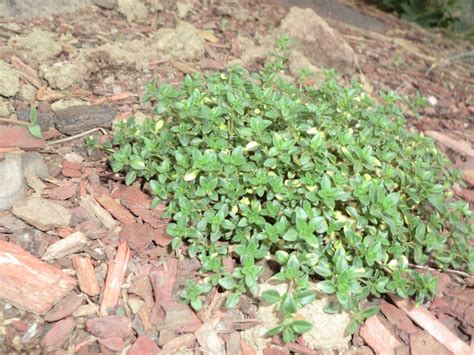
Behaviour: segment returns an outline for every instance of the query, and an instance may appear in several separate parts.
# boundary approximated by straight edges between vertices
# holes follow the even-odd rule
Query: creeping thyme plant
[[[345,88],[338,84],[334,73],[328,72],[326,81],[317,88],[294,85],[284,80],[279,73],[286,68],[284,60],[278,57],[256,74],[238,67],[205,76],[187,76],[179,87],[148,84],[145,99],[154,103],[154,118],[137,125],[133,117],[117,125],[111,164],[114,172],[125,172],[127,185],[137,180],[147,181],[154,196],[153,205],[167,201],[165,216],[171,218],[166,232],[173,237],[172,248],[200,261],[202,283],[188,282],[181,296],[197,310],[201,307],[200,297],[215,286],[228,291],[226,307],[236,307],[242,294],[259,295],[258,287],[263,267],[258,261],[265,258],[279,264],[275,278],[288,284],[286,293],[268,289],[261,295],[266,304],[275,304],[283,319],[279,326],[269,331],[268,335],[281,334],[287,343],[312,327],[296,313],[305,305],[313,301],[317,293],[334,294],[335,302],[328,304],[326,311],[347,310],[354,316],[348,330],[352,333],[363,319],[377,312],[377,308],[359,309],[361,301],[387,293],[395,293],[402,297],[414,297],[419,304],[435,294],[436,279],[413,267],[425,265],[441,269],[452,268],[473,271],[474,254],[468,243],[473,230],[469,222],[471,214],[466,203],[453,199],[450,186],[459,178],[447,169],[449,162],[436,148],[431,140],[406,129],[404,116],[396,103],[399,98],[393,92],[383,95],[383,104],[378,104],[365,93],[357,82]],[[223,258],[237,259],[237,267],[231,272],[224,271]]]

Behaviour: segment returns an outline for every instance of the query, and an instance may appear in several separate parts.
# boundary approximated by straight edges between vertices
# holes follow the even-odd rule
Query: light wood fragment
[[[110,213],[101,206],[99,204],[90,194],[85,196],[81,198],[80,206],[84,208],[90,216],[91,218],[96,217],[102,222],[104,226],[110,229],[114,228],[117,224],[116,220],[112,216]]]
[[[89,257],[74,256],[72,260],[76,273],[81,291],[92,297],[98,295],[100,291],[99,285],[96,276],[92,262]]]
[[[474,150],[472,148],[470,143],[462,140],[452,138],[440,132],[427,130],[429,131],[424,131],[424,134],[432,138],[436,141],[458,153],[462,154],[467,156],[474,157]]]
[[[88,245],[88,240],[86,236],[81,232],[76,232],[71,234],[65,238],[54,243],[48,247],[46,251],[42,257],[42,259],[46,261],[50,261],[62,258],[69,255],[82,250],[84,246]]]
[[[135,223],[135,219],[133,215],[124,207],[110,196],[106,195],[100,195],[95,197],[98,203],[104,208],[114,217],[118,220],[125,225],[129,225]]]
[[[473,353],[468,344],[463,341],[453,333],[440,321],[432,314],[422,306],[416,307],[414,303],[411,299],[403,299],[395,295],[390,295],[391,298],[396,305],[401,309],[416,323],[430,334],[450,351],[457,355],[469,355]]]
[[[110,260],[108,267],[108,271],[104,289],[103,299],[100,308],[100,312],[102,316],[108,315],[108,309],[116,305],[119,297],[130,254],[130,250],[126,242],[122,240],[119,245],[114,259]]]

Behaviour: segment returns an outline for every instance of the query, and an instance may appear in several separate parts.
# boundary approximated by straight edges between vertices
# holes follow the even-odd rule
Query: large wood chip
[[[88,240],[82,232],[76,232],[71,234],[65,238],[54,243],[48,247],[42,258],[43,260],[48,261],[59,259],[74,253],[80,251],[88,244]]]
[[[0,240],[0,298],[20,309],[39,314],[44,314],[56,303],[72,290],[76,285],[76,280],[68,276],[61,270],[52,266],[36,257],[28,253],[21,248],[14,244]]]
[[[108,309],[114,307],[117,303],[121,292],[121,288],[127,267],[130,254],[130,250],[125,241],[121,241],[114,259],[110,260],[108,265],[108,269],[103,298],[100,308],[101,315],[106,316],[108,313]]]
[[[99,285],[96,276],[92,262],[90,257],[86,257],[74,256],[72,260],[76,273],[81,291],[92,297],[98,295],[100,291]]]
[[[374,351],[378,355],[391,355],[395,354],[395,350],[399,347],[403,345],[397,336],[390,331],[381,320],[380,316],[374,315],[366,320],[364,324],[360,330],[360,335],[364,340]]]
[[[471,144],[465,141],[457,139],[452,138],[442,133],[436,131],[432,131],[428,130],[429,131],[424,131],[424,134],[432,138],[436,141],[458,153],[462,154],[467,156],[474,157],[474,149],[472,149]]]
[[[416,323],[430,334],[450,351],[457,355],[469,355],[473,353],[471,348],[454,334],[440,321],[436,317],[423,307],[416,307],[414,303],[411,299],[402,299],[392,294],[390,297],[396,305],[400,308]]]
[[[95,197],[98,203],[104,208],[114,217],[118,220],[125,225],[129,225],[135,223],[135,219],[131,213],[124,207],[110,196],[106,195],[99,195]]]
[[[82,207],[86,210],[90,218],[98,218],[102,222],[104,226],[110,229],[114,228],[117,224],[116,220],[112,216],[110,213],[101,206],[97,202],[90,194],[81,198],[80,205]]]

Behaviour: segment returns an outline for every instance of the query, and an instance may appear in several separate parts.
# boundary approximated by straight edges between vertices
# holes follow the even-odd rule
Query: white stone
[[[5,154],[5,158],[0,161],[0,211],[8,209],[17,202],[24,198],[26,192],[25,189],[25,185],[23,173],[22,158],[20,154]]]
[[[20,75],[18,71],[10,65],[5,62],[0,60],[0,96],[10,97],[15,95],[19,90],[19,79]]]
[[[40,70],[43,77],[49,84],[52,88],[62,90],[66,89],[77,83],[78,83],[82,80],[86,73],[85,68],[79,65],[73,63],[65,62],[58,62],[51,65],[41,65]]]
[[[139,0],[118,0],[118,9],[120,13],[126,17],[128,22],[145,22],[148,17],[148,10],[146,6],[143,1]]]

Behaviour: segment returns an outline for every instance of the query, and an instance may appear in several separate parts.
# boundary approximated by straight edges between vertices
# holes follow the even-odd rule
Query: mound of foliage
[[[111,163],[114,172],[126,171],[126,183],[131,184],[138,179],[147,181],[154,196],[153,206],[167,200],[165,216],[171,218],[166,232],[173,237],[172,248],[200,260],[202,283],[188,282],[181,296],[197,310],[202,306],[200,296],[215,286],[228,291],[226,306],[235,307],[243,293],[258,294],[259,277],[264,269],[259,260],[266,259],[277,264],[276,279],[289,283],[288,292],[281,294],[274,290],[263,292],[263,300],[276,305],[285,320],[268,334],[281,333],[286,342],[312,327],[308,322],[292,317],[315,298],[315,292],[335,294],[337,301],[326,308],[328,312],[343,309],[352,312],[353,318],[349,331],[354,331],[360,321],[378,310],[373,308],[360,310],[358,305],[370,296],[380,297],[384,293],[393,292],[402,297],[415,296],[417,303],[434,295],[436,280],[428,273],[423,273],[411,266],[426,265],[438,268],[474,269],[474,255],[467,241],[473,230],[467,219],[471,216],[467,203],[452,200],[451,185],[457,178],[446,168],[449,163],[429,139],[405,129],[405,120],[396,102],[399,98],[393,92],[383,95],[384,104],[378,105],[355,83],[349,87],[341,87],[332,72],[319,88],[296,86],[282,79],[283,60],[277,59],[259,72],[251,74],[237,66],[223,73],[187,76],[179,87],[149,84],[145,99],[156,103],[154,110],[156,117],[137,125],[133,117],[116,126]],[[237,267],[230,273],[225,271],[223,260],[226,256],[237,260]]]
[[[439,27],[448,28],[454,31],[468,35],[473,33],[474,29],[474,2],[471,0],[373,0],[379,7],[385,10],[395,12],[408,21],[413,21],[424,27]]]

